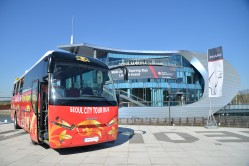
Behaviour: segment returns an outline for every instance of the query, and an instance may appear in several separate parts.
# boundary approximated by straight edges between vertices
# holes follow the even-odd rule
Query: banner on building
[[[177,78],[177,74],[176,67],[166,66],[127,66],[128,72],[128,79],[135,79],[154,78],[160,78],[175,79]],[[118,70],[112,70],[111,72],[113,80],[120,80],[124,79],[123,72],[121,69],[116,69]]]
[[[218,97],[222,96],[222,92],[223,78],[223,53],[222,48],[221,46],[216,48],[210,49],[208,51],[208,64],[209,82],[209,97]]]

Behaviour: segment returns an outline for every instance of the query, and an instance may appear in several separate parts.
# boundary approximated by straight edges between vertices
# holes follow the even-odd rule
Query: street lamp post
[[[171,116],[170,103],[170,84],[168,80],[168,96],[169,96],[168,100],[169,98],[168,103],[168,108],[169,110],[168,109],[169,113],[169,125],[171,125]]]

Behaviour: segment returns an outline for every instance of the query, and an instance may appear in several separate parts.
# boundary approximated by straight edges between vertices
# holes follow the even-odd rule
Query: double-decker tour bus
[[[11,103],[11,117],[14,122],[14,128],[22,128],[28,132],[33,143],[46,143],[52,148],[62,148],[95,144],[112,141],[116,140],[118,132],[118,104],[111,76],[110,70],[106,64],[94,58],[81,56],[69,53],[54,51],[50,51],[45,54],[37,63],[20,78],[15,81],[14,86],[13,95]]]

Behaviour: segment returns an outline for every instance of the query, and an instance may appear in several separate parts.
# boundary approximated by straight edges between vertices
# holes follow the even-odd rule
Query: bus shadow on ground
[[[119,127],[119,130],[117,140],[114,142],[110,142],[93,145],[84,146],[80,147],[76,147],[61,149],[55,149],[59,154],[64,155],[75,154],[79,153],[95,151],[103,149],[110,148],[121,145],[122,144],[130,140],[134,135],[134,130],[130,129],[131,128]]]

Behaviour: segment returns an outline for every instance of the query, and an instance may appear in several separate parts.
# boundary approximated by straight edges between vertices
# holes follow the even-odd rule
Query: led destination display
[[[127,66],[128,72],[128,79],[134,79],[153,78],[163,78],[176,79],[177,77],[176,71],[176,67],[162,66]],[[113,79],[114,80],[120,80],[124,79],[123,75],[123,71],[120,69],[115,70],[111,71]]]

